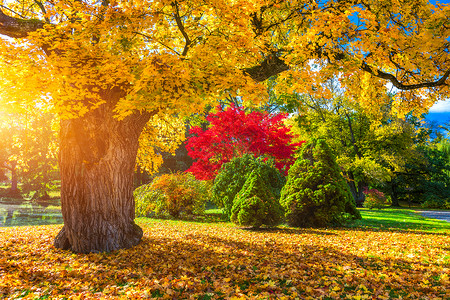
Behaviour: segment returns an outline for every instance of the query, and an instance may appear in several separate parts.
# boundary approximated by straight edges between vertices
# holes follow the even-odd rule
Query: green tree
[[[284,207],[286,219],[289,225],[300,227],[319,227],[333,225],[340,225],[350,219],[357,218],[361,218],[360,214],[356,207],[348,187],[335,160],[335,158],[327,144],[324,140],[318,140],[309,143],[303,147],[301,155],[290,169],[286,184],[282,190],[281,195],[280,204]]]
[[[448,139],[443,139],[436,145],[438,150],[442,152],[444,155],[444,159],[446,159],[446,164],[449,165],[450,165],[450,140]],[[448,133],[450,133],[450,130],[447,130]],[[450,172],[448,174],[450,177]]]
[[[365,197],[363,192],[370,185],[382,185],[390,182],[397,172],[403,171],[406,163],[416,157],[415,143],[417,134],[414,124],[408,115],[405,119],[399,118],[393,110],[391,97],[381,92],[372,96],[379,98],[378,102],[384,101],[377,112],[368,111],[355,99],[347,97],[339,87],[335,79],[325,84],[331,92],[329,98],[316,98],[312,95],[292,95],[290,101],[296,104],[298,113],[294,125],[294,130],[302,139],[324,139],[332,150],[338,164],[342,169],[353,197],[358,206],[362,206]],[[393,205],[399,203],[393,199]]]
[[[450,208],[450,166],[447,154],[441,150],[442,148],[432,144],[426,144],[418,147],[419,153],[416,160],[411,162],[406,165],[404,172],[397,172],[395,180],[395,187],[398,198],[409,203],[417,203],[430,208]]]

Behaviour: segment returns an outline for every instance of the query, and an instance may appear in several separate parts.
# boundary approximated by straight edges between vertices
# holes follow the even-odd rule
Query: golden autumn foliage
[[[437,100],[449,95],[447,79],[450,74],[448,48],[450,6],[442,4],[434,5],[426,1],[393,0],[377,1],[293,1],[262,0],[242,1],[105,1],[101,2],[81,1],[70,3],[64,1],[38,2],[18,0],[6,2],[2,14],[28,20],[20,33],[7,28],[0,32],[17,39],[1,39],[0,48],[1,57],[0,66],[4,98],[14,101],[28,101],[32,103],[41,97],[51,97],[54,109],[64,118],[80,116],[105,102],[99,93],[114,86],[122,86],[126,95],[117,103],[116,112],[120,119],[137,110],[158,110],[168,113],[187,114],[198,111],[205,103],[220,96],[223,91],[237,91],[248,98],[261,99],[264,89],[255,85],[245,72],[258,81],[281,72],[279,90],[328,95],[329,91],[321,85],[333,75],[341,74],[340,83],[363,102],[374,102],[379,91],[389,81],[401,91],[396,97],[396,106],[401,114],[413,110],[424,111]],[[252,68],[265,60],[273,69],[263,74]],[[274,55],[279,58],[271,62],[269,58]]]
[[[236,228],[228,223],[209,224],[150,220],[144,219],[138,222],[144,229],[143,242],[131,249],[105,253],[77,255],[51,247],[51,239],[61,226],[48,226],[0,228],[0,297],[7,299],[34,299],[38,298],[59,299],[214,299],[448,299],[450,295],[450,265],[449,250],[450,238],[449,234],[417,231],[370,230],[361,228],[325,230],[288,228],[266,231],[249,231]]]
[[[173,156],[175,150],[180,146],[185,139],[186,128],[183,119],[177,117],[164,115],[155,115],[147,124],[140,136],[139,141],[139,147],[137,155],[137,162],[141,168],[145,170],[150,174],[157,172],[159,168],[163,163],[163,159],[161,152],[171,153]]]
[[[207,99],[213,99],[226,89],[244,85],[247,80],[239,68],[248,67],[257,62],[261,55],[251,39],[245,38],[250,34],[247,22],[250,12],[258,8],[259,3],[254,3],[242,10],[241,3],[229,4],[225,0],[204,3],[193,1],[174,2],[170,1],[135,1],[118,1],[102,6],[94,2],[76,2],[70,5],[64,1],[44,2],[45,12],[37,5],[17,0],[17,5],[11,4],[11,9],[27,19],[36,16],[47,19],[51,24],[43,23],[42,28],[27,35],[26,41],[1,40],[0,47],[2,76],[9,91],[4,91],[4,98],[17,101],[28,101],[33,104],[39,96],[50,96],[53,100],[54,109],[64,118],[76,117],[105,103],[99,93],[114,86],[122,86],[126,94],[117,105],[116,111],[119,118],[124,118],[135,110],[159,110],[168,114],[189,114],[201,108]],[[19,8],[20,3],[28,9]],[[14,96],[19,90],[20,96]]]
[[[120,86],[124,94],[115,105],[116,118],[122,119],[137,111],[157,112],[170,118],[197,112],[225,91],[242,95],[259,102],[266,97],[263,87],[252,80],[260,81],[279,72],[277,92],[309,93],[318,97],[329,98],[331,91],[322,83],[339,74],[339,80],[349,97],[361,103],[367,111],[378,111],[378,105],[383,104],[388,81],[401,91],[395,95],[394,111],[402,115],[413,110],[417,114],[424,112],[436,101],[449,96],[448,77],[450,73],[448,47],[450,6],[444,4],[434,5],[426,1],[389,0],[383,1],[311,1],[240,0],[232,1],[105,1],[101,2],[81,1],[70,3],[64,1],[38,2],[18,0],[5,2],[1,15],[23,19],[21,29],[0,28],[0,33],[15,39],[2,38],[0,44],[1,100],[11,104],[27,104],[33,106],[43,101],[46,108],[55,111],[62,118],[75,118],[83,115],[108,101],[104,94],[113,87]],[[155,160],[152,168],[148,162],[146,169],[153,170],[161,161],[152,149],[144,149],[146,158]],[[266,63],[271,70],[261,73],[254,66]],[[148,146],[158,139],[154,130],[151,137],[147,129]],[[165,126],[153,120],[149,127],[160,128]],[[171,152],[174,147],[166,146]]]

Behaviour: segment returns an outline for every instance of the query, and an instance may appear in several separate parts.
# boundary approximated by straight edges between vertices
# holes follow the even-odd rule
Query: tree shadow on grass
[[[273,233],[296,234],[303,234],[307,233],[311,234],[328,235],[335,235],[337,234],[330,231],[326,228],[304,228],[282,227],[261,227],[257,228],[249,227],[237,227],[238,229],[250,232],[252,232],[259,233],[257,232],[266,233]]]
[[[183,215],[177,218],[172,217],[168,215],[162,215],[158,216],[154,215],[145,218],[151,219],[158,220],[164,220],[179,221],[184,222],[205,223],[218,223],[229,222],[229,221],[228,217],[224,214],[212,213],[204,213],[206,214],[192,215]]]

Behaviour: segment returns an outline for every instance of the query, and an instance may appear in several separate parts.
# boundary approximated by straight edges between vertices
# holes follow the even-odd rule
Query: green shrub
[[[147,184],[139,187],[135,189],[134,193],[135,203],[135,213],[137,217],[149,217],[155,215],[162,215],[165,209],[165,195],[160,190],[156,190],[152,188],[151,184]]]
[[[266,182],[260,174],[263,170],[259,168],[253,170],[245,182],[241,190],[235,197],[231,212],[231,220],[232,222],[242,226],[250,226],[256,228],[260,227],[262,225],[275,226],[281,223],[283,219],[283,210],[278,200],[274,195],[268,182]]]
[[[223,208],[228,217],[231,218],[231,211],[233,206],[233,202],[236,196],[243,186],[252,171],[256,169],[261,169],[260,174],[263,179],[268,183],[268,186],[276,199],[279,199],[281,189],[285,183],[285,179],[273,165],[272,161],[264,161],[264,159],[260,157],[257,158],[249,154],[243,155],[245,156],[233,158],[230,162],[224,163],[214,181],[212,188],[212,196],[214,201],[219,207]]]
[[[155,178],[150,184],[144,185],[136,189],[134,193],[136,204],[136,216],[150,216],[154,215],[158,216],[169,215],[175,218],[179,218],[183,214],[188,215],[204,213],[205,202],[210,198],[210,182],[197,180],[191,173],[175,173],[173,174],[165,174]]]
[[[365,194],[365,200],[363,204],[364,207],[367,208],[371,209],[376,208],[380,209],[384,208],[387,203],[387,200],[385,194],[380,191],[376,189],[367,189],[362,192]]]
[[[289,225],[300,227],[319,227],[331,225],[341,225],[346,221],[355,218],[361,218],[359,211],[356,208],[352,195],[328,146],[324,140],[318,140],[309,143],[302,147],[302,151],[301,155],[290,169],[286,185],[282,189],[280,202],[285,210],[286,219]]]

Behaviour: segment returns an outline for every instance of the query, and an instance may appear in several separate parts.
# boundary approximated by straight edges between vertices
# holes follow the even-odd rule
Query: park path
[[[427,218],[432,218],[442,220],[449,222],[450,222],[450,211],[418,211],[421,215]]]

